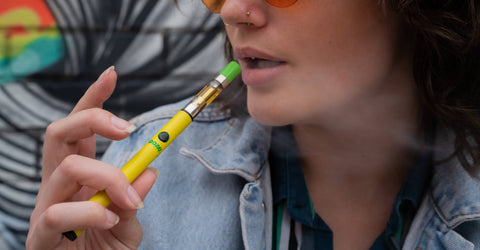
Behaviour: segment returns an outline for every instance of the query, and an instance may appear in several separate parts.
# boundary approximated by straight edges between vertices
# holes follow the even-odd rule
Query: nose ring
[[[247,26],[250,26],[251,25],[250,18],[251,12],[249,11],[246,12],[247,20]]]

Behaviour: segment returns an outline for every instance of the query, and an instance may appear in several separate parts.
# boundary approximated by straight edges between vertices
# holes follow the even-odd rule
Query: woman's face
[[[396,16],[379,5],[377,0],[299,0],[288,8],[278,8],[270,5],[264,0],[226,0],[221,12],[221,16],[226,25],[227,33],[233,47],[235,55],[242,67],[242,77],[248,89],[248,107],[251,114],[257,121],[269,125],[283,125],[299,123],[316,123],[335,117],[331,115],[347,112],[358,105],[364,105],[390,93],[401,92],[404,79],[411,79],[409,54],[406,50],[407,46],[400,36],[401,27]]]

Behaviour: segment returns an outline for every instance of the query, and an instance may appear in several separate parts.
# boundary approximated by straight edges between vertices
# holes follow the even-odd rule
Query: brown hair
[[[477,175],[479,171],[480,155],[478,148],[480,144],[480,81],[479,75],[480,65],[479,61],[480,57],[480,19],[479,15],[480,7],[477,0],[379,0],[387,7],[398,13],[413,32],[414,44],[413,72],[423,105],[425,114],[431,118],[453,130],[456,136],[456,150],[455,154],[460,160],[465,169],[472,175]]]

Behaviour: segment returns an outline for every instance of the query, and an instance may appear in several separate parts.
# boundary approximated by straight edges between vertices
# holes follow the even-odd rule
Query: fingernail
[[[131,133],[136,129],[136,126],[132,124],[127,121],[122,119],[115,116],[112,116],[111,119],[111,123],[117,128],[121,130],[126,132]]]
[[[141,209],[145,206],[144,205],[141,199],[138,194],[132,186],[129,186],[128,191],[128,196],[130,200],[134,205],[137,209]]]
[[[111,66],[103,72],[97,80],[98,81],[100,81],[106,76],[113,70],[114,70],[114,66]]]
[[[116,225],[118,224],[120,219],[118,215],[117,215],[111,211],[107,209],[105,209],[106,213],[106,217],[108,222],[111,224]]]
[[[159,173],[158,169],[157,169],[153,167],[147,167],[147,169],[151,170],[155,175],[157,179],[159,175]]]

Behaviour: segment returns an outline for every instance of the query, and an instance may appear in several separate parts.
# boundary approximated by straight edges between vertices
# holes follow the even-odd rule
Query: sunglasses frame
[[[218,14],[220,13],[223,6],[226,0],[202,0],[202,1],[207,8],[212,12]],[[297,0],[265,0],[271,5],[280,8],[285,8],[290,6],[297,2]]]

